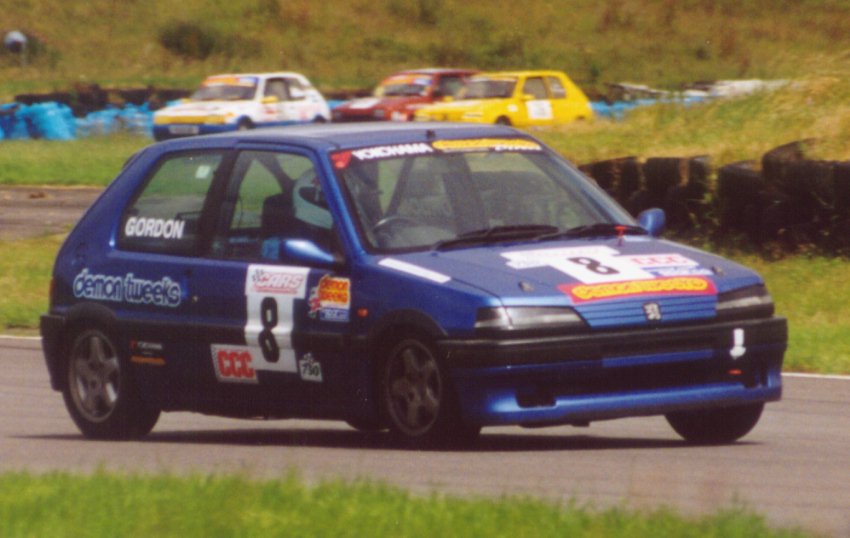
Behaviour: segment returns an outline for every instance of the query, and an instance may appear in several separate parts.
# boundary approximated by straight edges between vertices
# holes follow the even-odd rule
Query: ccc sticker
[[[256,371],[253,367],[253,359],[249,348],[244,346],[235,346],[211,345],[211,352],[215,371],[218,380],[222,382],[251,383],[258,383]]]

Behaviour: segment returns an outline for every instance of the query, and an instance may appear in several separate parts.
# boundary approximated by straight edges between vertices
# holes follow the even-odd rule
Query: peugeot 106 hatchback
[[[301,74],[289,72],[274,73],[257,73],[217,75],[206,78],[191,97],[166,107],[154,113],[153,135],[156,140],[273,126],[289,125],[299,123],[321,122],[330,121],[330,109],[322,94]]]
[[[477,71],[466,69],[426,68],[398,72],[383,80],[375,89],[372,96],[350,100],[334,108],[332,114],[333,122],[376,121],[411,121],[416,110],[421,107],[455,97],[462,88],[469,76]]]
[[[565,73],[556,71],[485,72],[471,77],[458,95],[458,99],[451,102],[437,103],[416,109],[414,119],[418,121],[453,121],[489,124],[500,124],[522,127],[563,124],[578,120],[587,120],[593,117],[591,103],[583,92]]]
[[[231,417],[340,419],[361,430],[383,430],[413,442],[471,439],[486,425],[585,425],[598,420],[662,414],[685,440],[698,443],[731,443],[755,427],[765,403],[779,399],[787,331],[759,274],[717,256],[659,238],[664,213],[652,209],[634,220],[577,169],[533,137],[509,127],[455,124],[375,123],[269,129],[173,140],[148,147],[133,157],[76,226],[60,249],[53,273],[49,311],[41,320],[44,351],[53,389],[61,391],[71,417],[86,437],[127,438],[149,433],[161,412],[186,410]]]

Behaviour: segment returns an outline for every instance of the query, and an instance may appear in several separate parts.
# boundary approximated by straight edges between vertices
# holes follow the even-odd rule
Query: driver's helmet
[[[311,169],[297,180],[294,188],[293,199],[294,211],[296,219],[313,226],[325,229],[332,229],[332,218],[318,178]]]

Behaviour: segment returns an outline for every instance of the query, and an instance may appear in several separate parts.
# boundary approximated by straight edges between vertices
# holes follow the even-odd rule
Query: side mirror
[[[268,259],[285,261],[320,268],[335,269],[340,265],[340,261],[332,254],[322,249],[312,241],[301,239],[288,239],[284,240],[274,239],[268,239],[263,244],[263,257]]]
[[[522,100],[525,101],[531,101],[536,99],[536,97],[534,95],[530,94],[523,94],[522,96]]]
[[[659,208],[653,208],[643,211],[638,216],[639,225],[646,230],[651,237],[659,237],[663,231],[666,224],[666,216],[664,211]]]

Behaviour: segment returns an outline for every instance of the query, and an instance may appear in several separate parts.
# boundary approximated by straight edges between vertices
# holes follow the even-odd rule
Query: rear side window
[[[199,235],[198,225],[202,209],[214,177],[222,160],[222,154],[205,152],[196,154],[184,154],[165,158],[123,214],[118,235],[118,245],[120,249],[170,254],[191,255],[196,252]]]

